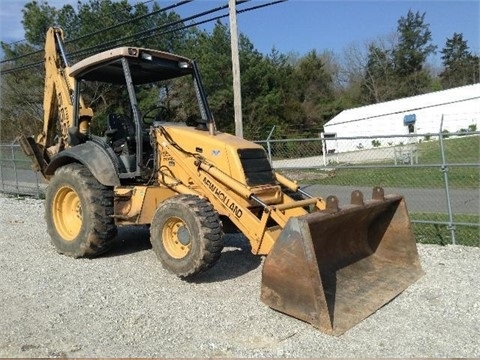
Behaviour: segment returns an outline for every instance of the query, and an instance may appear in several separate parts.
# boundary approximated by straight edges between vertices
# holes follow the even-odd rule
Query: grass
[[[333,176],[325,176],[324,170],[300,170],[296,171],[296,179],[300,182],[307,184],[338,185],[373,186],[391,187],[424,188],[443,188],[445,184],[444,176],[440,168],[436,167],[430,168],[336,168]],[[473,189],[478,188],[480,181],[480,173],[477,167],[450,167],[448,173],[448,179],[450,188]],[[285,175],[289,176],[288,171],[284,171]]]
[[[452,243],[451,232],[446,225],[438,224],[412,223],[412,227],[418,243],[446,245]],[[476,224],[480,224],[480,215],[468,215],[454,214],[454,223],[465,223],[472,224],[472,226],[456,226],[455,233],[456,244],[470,246],[480,246],[480,227],[473,225]],[[446,214],[418,213],[410,213],[411,220],[428,221],[447,222],[448,218]]]
[[[443,144],[444,142],[445,158],[447,163],[474,163],[478,164],[480,159],[480,136],[476,135],[474,136],[469,136],[444,139]],[[419,160],[419,164],[438,164],[442,161],[439,141],[425,141],[418,144]]]
[[[307,170],[298,170],[286,175],[290,175],[301,183],[310,184],[362,186],[374,186],[408,188],[445,188],[444,174],[439,166],[434,166],[442,163],[439,141],[429,141],[418,144],[418,163],[424,165],[432,165],[432,167],[388,167],[381,168],[381,164],[375,163],[379,168],[344,168],[338,167],[327,174],[324,170],[315,169]],[[451,232],[445,224],[438,224],[448,222],[448,214],[432,213],[410,213],[412,220],[438,222],[437,224],[424,223],[413,223],[412,227],[418,243],[446,245],[452,243]],[[448,164],[480,164],[480,136],[471,136],[452,139],[444,139],[445,159]],[[472,224],[472,226],[458,225],[455,230],[455,239],[457,244],[469,246],[480,246],[480,215],[464,215],[454,214],[454,223],[461,223]],[[480,182],[480,172],[478,166],[450,166],[447,173],[450,188],[478,190]]]
[[[420,188],[441,188],[445,186],[444,176],[440,165],[442,161],[439,141],[425,141],[418,144],[418,164],[428,167],[382,167],[382,163],[367,163],[358,165],[354,168],[346,166],[336,166],[333,176],[325,176],[325,171],[320,169],[313,169],[297,170],[291,173],[284,171],[285,175],[291,175],[300,182],[308,184],[341,185],[397,187]],[[447,164],[480,164],[480,136],[467,136],[451,139],[444,139],[445,156]],[[478,166],[448,166],[448,173],[449,186],[453,188],[478,189],[480,181],[480,172]],[[374,165],[378,168],[369,167],[362,168],[361,165]]]

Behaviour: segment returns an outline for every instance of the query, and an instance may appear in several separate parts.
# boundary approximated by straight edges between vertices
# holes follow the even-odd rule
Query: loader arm
[[[253,254],[260,255],[267,255],[271,249],[290,218],[309,214],[303,207],[312,205],[318,210],[326,209],[326,205],[323,199],[314,197],[301,201],[295,201],[283,193],[279,184],[275,183],[256,186],[249,186],[221,169],[213,163],[199,154],[191,153],[182,149],[169,133],[169,129],[159,127],[157,134],[157,142],[161,147],[159,162],[159,179],[176,179],[169,181],[170,185],[163,181],[165,185],[170,186],[177,192],[187,194],[193,190],[201,197],[207,198],[221,215],[228,217],[232,222],[247,238],[250,242]],[[198,141],[202,144],[202,137],[207,137],[203,142],[222,136],[221,134],[209,135],[204,132],[198,132]]]

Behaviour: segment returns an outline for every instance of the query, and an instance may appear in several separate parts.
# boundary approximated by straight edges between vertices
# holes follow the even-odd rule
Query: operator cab
[[[155,147],[151,145],[149,133],[152,127],[168,122],[182,123],[196,127],[200,130],[207,130],[213,121],[196,63],[190,59],[169,53],[156,50],[132,47],[120,47],[103,52],[85,59],[72,66],[70,74],[76,79],[75,96],[79,96],[79,84],[83,81],[94,81],[108,86],[118,99],[118,104],[108,105],[115,110],[106,115],[106,125],[103,139],[117,157],[119,178],[126,179],[149,178],[154,169]]]

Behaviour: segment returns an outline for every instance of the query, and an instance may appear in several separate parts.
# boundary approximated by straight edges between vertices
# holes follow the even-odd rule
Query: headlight
[[[142,52],[141,54],[141,58],[149,61],[152,61],[152,55],[148,53]]]

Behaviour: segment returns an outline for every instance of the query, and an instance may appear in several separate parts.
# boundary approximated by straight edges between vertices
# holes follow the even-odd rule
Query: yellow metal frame
[[[180,146],[183,140],[187,141],[191,129],[184,127],[184,134],[181,129],[175,128],[166,138],[165,134],[170,128],[155,129],[156,142],[158,146],[158,160],[157,185],[148,186],[116,187],[115,192],[115,217],[118,224],[149,224],[159,204],[175,194],[191,194],[207,199],[220,215],[228,217],[249,240],[254,254],[267,255],[289,219],[308,214],[304,207],[313,206],[319,210],[325,208],[325,202],[320,198],[313,198],[300,201],[295,201],[282,192],[280,184],[295,191],[299,186],[282,176],[275,175],[278,183],[247,187],[239,159],[233,156],[246,145],[253,147],[258,146],[249,142],[237,140],[229,142],[225,151],[227,157],[215,164],[200,155],[187,151]],[[196,147],[202,148],[215,141],[214,137],[198,131]],[[224,172],[232,167],[234,175]],[[190,143],[184,143],[184,147],[188,147]],[[171,133],[176,135],[174,141]]]

